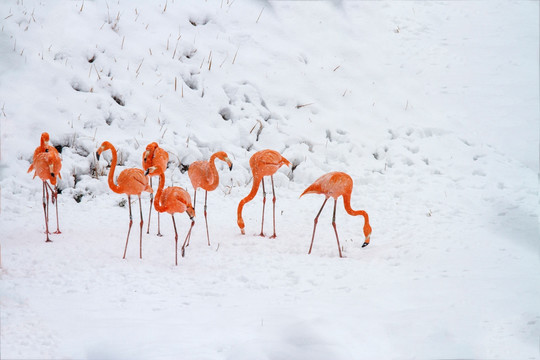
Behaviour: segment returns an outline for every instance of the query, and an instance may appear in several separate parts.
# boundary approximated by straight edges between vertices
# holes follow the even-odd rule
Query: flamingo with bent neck
[[[174,213],[179,213],[186,212],[191,220],[191,225],[181,249],[182,258],[184,256],[186,244],[189,240],[194,223],[195,211],[191,203],[191,199],[189,193],[182,188],[175,186],[164,188],[165,182],[165,176],[162,168],[158,166],[153,166],[146,170],[145,175],[153,176],[158,175],[159,177],[159,182],[154,201],[154,207],[157,212],[166,212],[171,214],[173,225],[175,232],[175,265],[178,265],[178,234],[174,217]]]
[[[112,191],[119,194],[126,194],[128,198],[129,214],[129,225],[124,252],[123,259],[125,259],[131,227],[132,227],[133,221],[131,206],[131,195],[138,195],[140,213],[140,257],[142,260],[142,235],[143,221],[141,199],[141,192],[146,191],[152,193],[153,191],[149,185],[147,175],[146,177],[142,169],[134,168],[129,168],[122,171],[117,178],[117,185],[114,181],[114,172],[116,168],[118,158],[116,148],[109,142],[105,140],[97,151],[96,156],[98,161],[101,154],[104,151],[110,150],[112,153],[112,159],[111,166],[108,177],[108,184]]]
[[[264,236],[263,230],[264,224],[264,214],[266,198],[266,194],[263,176],[271,176],[273,199],[273,234],[270,238],[276,238],[275,223],[275,205],[276,199],[274,187],[273,176],[283,164],[289,166],[292,164],[275,150],[261,150],[252,155],[249,162],[253,176],[253,184],[250,193],[240,201],[237,211],[237,222],[242,234],[245,234],[245,224],[242,215],[243,208],[245,204],[253,199],[257,193],[261,182],[262,182],[263,194],[263,204],[261,228],[260,236]]]
[[[152,166],[159,166],[165,170],[169,159],[169,154],[164,149],[160,148],[156,142],[151,142],[153,143],[148,144],[144,153],[143,154],[142,164],[145,171]],[[153,192],[150,195],[150,203],[148,221],[147,234],[149,234],[151,215],[152,211],[153,197]],[[158,229],[157,236],[163,236],[160,232],[160,214],[158,211]],[[152,187],[152,177],[150,177],[150,187]]]
[[[341,172],[330,172],[320,177],[301,194],[300,196],[311,193],[322,194],[326,197],[321,207],[314,220],[314,225],[312,239],[308,254],[310,254],[312,249],[314,237],[319,215],[320,215],[327,201],[330,197],[334,197],[334,206],[332,222],[336,237],[340,257],[343,257],[339,241],[335,219],[336,217],[336,211],[337,199],[341,196],[343,196],[344,207],[347,213],[353,216],[360,215],[364,217],[364,223],[363,232],[365,236],[365,241],[362,247],[369,246],[372,229],[369,223],[369,218],[367,212],[360,210],[354,210],[351,208],[350,201],[353,185],[353,180],[348,174]]]

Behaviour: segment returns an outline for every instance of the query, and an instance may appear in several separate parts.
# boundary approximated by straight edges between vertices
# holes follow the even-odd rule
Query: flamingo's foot
[[[163,237],[163,233],[162,235],[159,231],[156,235],[156,236],[161,237]]]
[[[270,239],[275,239],[277,237],[276,234],[272,234],[274,235],[270,236]]]
[[[47,238],[45,242],[51,242],[53,241]]]
[[[59,234],[63,233],[59,230],[58,230],[53,233],[55,234]]]
[[[185,255],[185,249],[183,246],[181,249],[181,256],[184,257]]]
[[[261,237],[265,237],[264,233],[262,232],[258,235]]]

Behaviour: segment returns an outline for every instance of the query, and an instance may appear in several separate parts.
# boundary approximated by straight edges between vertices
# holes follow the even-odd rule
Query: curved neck
[[[214,179],[218,178],[218,172],[215,164],[215,160],[217,157],[217,153],[216,153],[212,155],[209,160],[210,167],[212,174],[214,177]]]
[[[114,183],[114,173],[116,168],[117,162],[117,152],[115,148],[111,147],[110,149],[112,153],[112,159],[111,166],[108,177],[108,182],[109,186],[114,192],[118,193],[122,193],[120,187]]]
[[[165,183],[165,176],[163,172],[162,171],[159,175],[159,183],[158,188],[155,195],[154,201],[154,205],[155,209],[159,212],[165,212],[165,208],[161,203],[161,197],[162,193]]]
[[[367,224],[369,224],[369,218],[367,212],[366,212],[362,210],[354,210],[351,208],[350,201],[350,194],[344,194],[343,196],[343,200],[345,209],[348,214],[354,216],[361,215],[364,217],[366,225]]]
[[[244,222],[242,216],[242,211],[245,204],[253,199],[257,193],[262,177],[254,177],[253,179],[253,183],[252,188],[250,192],[246,197],[241,200],[238,206],[237,213],[237,222],[240,228],[244,228]]]

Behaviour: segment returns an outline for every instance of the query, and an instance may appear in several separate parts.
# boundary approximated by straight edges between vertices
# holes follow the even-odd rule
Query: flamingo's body
[[[290,162],[282,156],[277,151],[271,150],[263,150],[255,153],[250,159],[250,165],[253,176],[253,184],[250,193],[243,199],[239,203],[237,211],[237,223],[240,228],[242,234],[245,234],[245,224],[242,217],[242,211],[245,204],[253,199],[257,193],[261,182],[262,182],[263,192],[263,205],[261,229],[261,236],[264,236],[263,230],[264,222],[264,211],[266,199],[263,176],[271,176],[273,199],[273,230],[274,232],[271,238],[276,238],[275,223],[275,204],[276,200],[273,180],[273,176],[281,166],[285,165],[290,166]]]
[[[46,230],[46,242],[52,242],[49,238],[48,222],[49,214],[49,191],[50,191],[53,204],[56,206],[57,230],[54,232],[57,234],[61,233],[59,229],[58,212],[58,206],[57,197],[58,193],[57,184],[57,179],[61,177],[60,171],[62,166],[60,156],[57,150],[49,144],[49,134],[45,132],[41,134],[40,145],[34,151],[33,161],[28,170],[28,172],[34,171],[34,179],[37,175],[42,180],[43,184],[43,205]],[[50,186],[54,186],[54,189]]]
[[[175,232],[175,263],[177,266],[178,235],[174,217],[174,213],[181,213],[186,212],[191,220],[191,225],[182,247],[182,256],[184,256],[185,247],[189,239],[194,222],[195,211],[191,203],[191,198],[187,191],[179,187],[168,187],[164,189],[165,181],[165,176],[162,168],[154,166],[146,170],[145,174],[152,176],[159,175],[160,179],[154,202],[155,211],[164,212],[171,214],[172,219]]]
[[[351,208],[350,201],[353,185],[353,180],[348,174],[341,172],[330,172],[320,177],[299,196],[312,193],[325,195],[325,200],[314,220],[314,226],[311,244],[308,254],[310,254],[312,249],[318,218],[327,201],[331,196],[334,200],[334,207],[332,223],[336,236],[340,258],[342,255],[335,220],[337,200],[341,195],[343,198],[344,206],[347,213],[354,216],[361,215],[363,216],[365,221],[363,229],[365,237],[365,241],[362,247],[368,246],[372,230],[369,221],[368,214],[362,210],[354,210]]]
[[[231,171],[232,169],[232,163],[225,152],[221,151],[213,154],[208,161],[196,161],[189,166],[188,173],[191,182],[194,189],[194,198],[193,205],[196,206],[196,197],[197,189],[201,188],[205,190],[205,198],[204,213],[206,226],[208,245],[210,245],[207,217],[207,193],[216,189],[219,183],[219,175],[214,161],[217,158],[227,163]]]
[[[145,171],[149,168],[153,166],[158,166],[165,170],[167,166],[169,158],[169,154],[164,149],[160,148],[156,142],[151,142],[153,143],[148,144],[144,153],[143,152],[142,164]],[[150,198],[150,204],[148,220],[147,235],[149,232],[152,209],[153,199],[153,193],[151,193]],[[160,217],[158,211],[158,231],[157,236],[163,236],[160,232]],[[152,187],[152,177],[150,177],[150,187]]]
[[[137,195],[139,199],[140,215],[140,258],[142,258],[142,230],[143,224],[141,200],[140,196],[143,191],[146,191],[152,193],[152,189],[148,183],[148,179],[144,174],[143,170],[135,168],[124,169],[119,175],[117,180],[117,184],[114,183],[114,173],[117,163],[117,151],[111,143],[104,141],[97,152],[97,158],[99,161],[99,157],[102,152],[110,149],[112,153],[112,159],[111,166],[108,177],[108,184],[112,191],[119,194],[126,194],[128,198],[129,214],[130,219],[129,226],[123,258],[125,258],[126,254],[130,231],[133,222],[132,218],[131,203],[131,195]]]

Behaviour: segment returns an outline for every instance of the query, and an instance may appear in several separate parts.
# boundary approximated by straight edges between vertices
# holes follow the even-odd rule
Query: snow
[[[403,2],[172,1],[10,1],[0,3],[1,216],[0,357],[7,359],[178,359],[368,359],[441,358],[540,359],[540,285],[538,199],[539,88],[538,51],[539,4],[533,1]],[[97,161],[94,153],[105,139],[117,146],[120,170],[140,166],[145,145],[156,140],[170,155],[166,186],[181,186],[194,193],[185,170],[190,163],[209,158],[215,151],[226,151],[234,164],[232,171],[217,161],[220,187],[207,195],[211,246],[206,245],[201,190],[198,195],[196,224],[185,257],[175,266],[172,222],[167,214],[161,215],[162,237],[156,237],[156,218],[153,214],[150,234],[143,234],[143,260],[138,257],[138,204],[134,202],[134,223],[125,261],[122,256],[128,224],[126,198],[109,190],[106,178],[111,157],[107,152]],[[251,190],[250,155],[265,148],[277,150],[293,164],[275,173],[277,239],[259,238],[262,192],[243,209],[247,235],[242,236],[236,224],[236,205]],[[63,161],[59,200],[61,233],[45,244],[40,181],[26,172],[42,131],[50,132],[52,144],[60,147]],[[362,218],[347,216],[339,199],[336,220],[345,258],[340,259],[331,222],[333,202],[329,201],[320,217],[312,254],[307,256],[315,216],[324,199],[312,194],[297,198],[318,177],[331,171],[346,171],[354,180],[352,208],[367,210],[373,230],[371,244],[363,249]],[[184,213],[175,216],[182,242],[191,223]],[[271,232],[271,201],[266,201],[265,233]],[[150,194],[143,194],[145,230]]]

